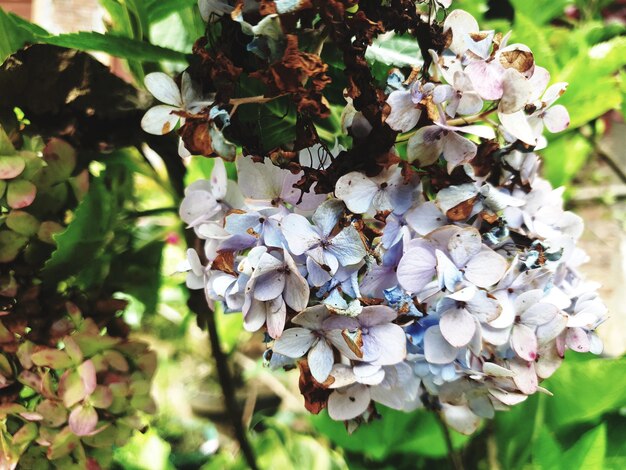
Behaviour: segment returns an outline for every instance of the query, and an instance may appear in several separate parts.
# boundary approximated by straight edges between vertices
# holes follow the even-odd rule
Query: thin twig
[[[596,153],[600,160],[606,163],[616,175],[620,180],[621,182],[626,184],[626,173],[622,169],[618,163],[616,162],[606,153],[597,148],[596,149]]]
[[[452,441],[450,433],[448,426],[443,417],[441,412],[434,412],[442,428],[443,433],[448,453],[447,454],[450,461],[451,466],[456,470],[464,470],[463,464],[459,454],[455,452]]]
[[[485,111],[479,114],[474,115],[470,116],[453,119],[447,121],[446,124],[450,126],[460,126],[466,124],[470,124],[479,121],[483,120],[492,113],[496,111],[496,107]]]
[[[229,115],[232,117],[240,105],[251,104],[263,104],[279,98],[285,95],[281,94],[273,97],[266,97],[262,95],[249,97],[238,98],[234,98],[229,101],[229,104],[234,105]]]
[[[206,322],[212,353],[215,360],[218,378],[222,392],[227,413],[236,438],[246,462],[251,470],[258,470],[256,463],[254,453],[247,438],[246,432],[243,425],[242,414],[237,403],[235,393],[235,389],[228,365],[227,357],[221,347],[219,335],[213,311],[209,308],[209,299],[201,295],[199,291],[191,291],[189,305],[192,311],[203,318]]]

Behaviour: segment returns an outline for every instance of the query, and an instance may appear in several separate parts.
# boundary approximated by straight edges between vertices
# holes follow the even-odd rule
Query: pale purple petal
[[[336,197],[344,202],[350,211],[356,214],[361,214],[368,211],[371,205],[372,201],[378,190],[378,185],[373,181],[362,173],[358,172],[351,172],[341,177],[337,182],[335,189],[335,193]]]
[[[419,292],[432,280],[436,273],[436,266],[437,262],[434,254],[430,251],[421,247],[417,247],[407,250],[398,266],[397,273],[399,284],[406,290],[412,293]]]
[[[560,311],[558,307],[548,303],[541,302],[528,307],[521,315],[521,320],[524,324],[532,326],[537,326],[545,324],[552,320]]]
[[[266,311],[266,322],[268,334],[273,338],[276,339],[280,337],[284,328],[286,320],[286,306],[282,297],[278,297],[278,298],[268,302],[264,302]]]
[[[377,342],[378,348],[378,358],[371,363],[378,365],[391,365],[396,364],[402,361],[406,358],[406,336],[403,329],[399,326],[394,324],[388,323],[389,324],[379,325],[369,328],[369,333],[365,336],[364,343],[371,341]]]
[[[324,321],[330,314],[324,305],[318,305],[316,306],[310,307],[295,316],[292,320],[293,323],[312,330],[320,330]]]
[[[328,236],[337,224],[345,208],[342,202],[334,199],[330,199],[319,206],[312,217],[313,222],[322,236]]]
[[[433,364],[447,364],[455,360],[455,359],[459,350],[446,341],[442,334],[439,326],[433,326],[427,330],[424,336],[424,353],[427,361]]]
[[[440,320],[440,328],[442,336],[453,346],[458,347],[462,347],[468,344],[474,335],[476,328],[473,316],[463,308],[454,308],[443,313]]]
[[[317,341],[317,342],[311,349],[307,355],[307,359],[311,374],[316,381],[323,384],[328,378],[334,363],[334,359],[333,350],[329,344],[322,338]]]
[[[331,243],[327,250],[334,255],[342,266],[348,266],[361,262],[366,255],[366,251],[361,238],[358,232],[353,226],[350,226],[345,228],[331,240]]]
[[[247,300],[243,308],[244,320],[244,328],[246,331],[253,332],[257,331],[265,324],[266,318],[265,302],[263,302],[255,299]]]
[[[483,105],[483,101],[477,93],[472,91],[465,91],[462,95],[457,104],[455,111],[456,114],[465,115],[470,115],[478,113],[482,109]]]
[[[451,237],[448,243],[448,251],[452,260],[456,266],[464,266],[469,260],[480,252],[482,247],[482,241],[480,233],[473,227],[467,227],[462,229],[461,229]]]
[[[310,290],[307,281],[300,273],[291,255],[285,249],[284,256],[286,265],[288,271],[285,275],[285,282],[283,296],[285,303],[292,309],[297,312],[303,311],[306,307],[309,300]]]
[[[587,332],[581,328],[568,328],[566,335],[566,343],[568,347],[574,351],[579,352],[588,352],[590,349],[590,341]]]
[[[502,80],[502,75],[505,71],[500,65],[493,62],[489,63],[482,61],[473,61],[464,70],[470,78],[475,89],[482,98],[490,101],[500,99],[503,93]]]
[[[467,12],[459,9],[451,12],[446,18],[443,26],[444,32],[451,29],[452,31],[452,42],[448,48],[456,54],[462,54],[467,50],[466,39],[467,35],[471,33],[475,33],[479,31],[479,26],[475,18]]]
[[[368,306],[363,309],[361,314],[357,317],[360,324],[367,327],[388,323],[396,319],[397,315],[396,311],[388,306],[378,305],[374,306]]]
[[[531,94],[531,86],[528,80],[519,72],[513,68],[509,68],[504,72],[502,82],[503,90],[503,94],[498,106],[498,110],[502,113],[509,114],[522,110],[528,102]]]
[[[469,407],[463,406],[459,406],[443,403],[442,406],[442,410],[445,421],[451,428],[465,435],[470,435],[476,431],[480,423],[480,418],[470,411]]]
[[[329,271],[325,269],[317,262],[311,257],[307,257],[306,263],[307,271],[307,279],[310,285],[317,287],[321,286],[328,282],[332,277]]]
[[[466,138],[461,136],[454,132],[448,132],[443,139],[444,143],[443,148],[443,155],[447,163],[448,172],[450,172],[456,167],[468,162],[476,156],[477,150],[477,146],[473,142]]]
[[[560,132],[564,130],[569,126],[570,122],[570,117],[568,112],[566,108],[562,105],[555,105],[544,112],[543,116],[543,120],[545,125],[549,132],[554,133]]]
[[[531,395],[537,391],[538,383],[537,375],[535,371],[534,362],[527,362],[519,360],[513,360],[515,361],[510,361],[509,366],[512,371],[515,375],[513,379],[515,384],[521,392],[527,395]]]

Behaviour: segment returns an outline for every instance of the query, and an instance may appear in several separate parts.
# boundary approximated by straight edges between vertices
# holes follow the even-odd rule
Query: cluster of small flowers
[[[38,345],[9,331],[0,322],[0,389],[3,399],[0,405],[0,438],[2,445],[0,456],[0,468],[13,469],[18,463],[24,468],[39,468],[46,459],[59,468],[72,468],[77,461],[84,468],[100,468],[99,464],[110,460],[112,445],[123,445],[129,438],[133,430],[146,426],[139,412],[154,413],[154,403],[150,395],[150,381],[156,367],[156,356],[145,343],[117,338],[102,333],[100,328],[90,318],[85,318],[74,304],[66,303],[67,315],[52,324],[51,334],[58,338],[56,346]]]
[[[208,301],[222,301],[229,311],[242,311],[247,331],[266,329],[271,348],[270,365],[278,367],[300,360],[302,379],[315,389],[323,401],[315,410],[327,407],[331,418],[356,423],[372,415],[372,401],[407,412],[424,405],[426,395],[437,398],[446,421],[460,432],[471,433],[480,421],[538,391],[549,393],[538,384],[558,369],[566,350],[600,353],[602,344],[594,332],[607,313],[593,286],[583,281],[577,270],[586,255],[575,245],[583,230],[582,219],[563,209],[562,192],[537,175],[540,160],[533,150],[545,146],[544,127],[553,133],[567,128],[569,117],[564,107],[552,104],[565,91],[565,83],[549,85],[550,73],[535,64],[532,52],[522,44],[507,45],[507,37],[481,30],[472,15],[456,9],[447,16],[443,28],[450,41],[442,55],[431,52],[430,80],[405,81],[398,72],[390,74],[387,125],[409,136],[406,161],[398,158],[375,177],[354,171],[339,178],[332,194],[303,193],[293,186],[309,168],[324,169],[341,150],[317,145],[299,152],[300,173],[295,174],[249,156],[236,157],[237,182],[228,180],[224,162],[217,158],[210,181],[197,181],[187,188],[179,215],[204,243],[202,257],[194,250],[188,250],[188,288],[205,290]],[[366,120],[349,104],[343,117],[348,128]],[[416,128],[426,114],[431,125]]]

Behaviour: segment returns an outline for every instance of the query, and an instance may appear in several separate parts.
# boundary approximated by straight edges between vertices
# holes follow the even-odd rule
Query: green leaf
[[[560,446],[553,433],[546,427],[541,427],[538,436],[533,445],[533,463],[542,470],[550,470],[558,467],[562,451]]]
[[[22,248],[26,245],[28,238],[13,231],[7,230],[2,230],[0,233],[0,263],[4,263],[12,261],[19,253]]]
[[[104,34],[96,32],[78,32],[46,37],[37,37],[38,42],[41,42],[83,51],[95,51],[104,52],[116,57],[144,62],[158,62],[164,60],[179,63],[186,63],[185,55],[180,52],[149,44],[149,43],[118,36]]]
[[[31,236],[37,233],[40,223],[38,219],[25,211],[14,210],[9,213],[6,219],[6,224],[8,228],[24,236]]]
[[[119,58],[144,62],[158,62],[164,60],[179,63],[186,63],[185,55],[180,52],[150,44],[150,43],[125,37],[86,31],[56,35],[52,35],[39,27],[23,20],[16,20],[15,15],[9,15],[0,8],[0,61],[4,62],[7,57],[23,47],[26,42],[39,43],[45,43],[85,51],[95,51],[104,52]]]
[[[604,463],[607,442],[606,429],[606,425],[603,424],[586,433],[569,449],[564,453],[560,460],[560,468],[564,470],[605,470]]]
[[[383,418],[360,427],[352,434],[348,434],[342,422],[334,421],[324,412],[310,418],[315,429],[337,445],[347,450],[358,453],[377,461],[383,460],[389,456],[397,453],[420,455],[435,458],[445,457],[447,450],[441,427],[432,413],[424,411],[418,411],[410,413],[394,410],[381,406],[377,406]],[[457,448],[463,445],[469,438],[452,431],[453,445]]]
[[[112,260],[110,272],[107,283],[111,288],[130,295],[140,301],[144,306],[146,311],[151,314],[156,312],[159,298],[159,291],[161,280],[161,270],[162,254],[165,243],[161,240],[155,240],[136,250],[130,249],[121,253]]]
[[[197,4],[197,0],[146,0],[146,7],[148,14],[149,22],[152,23],[159,21],[174,13],[190,7],[194,8]],[[199,11],[194,11],[194,13],[199,15]]]
[[[626,376],[623,372],[626,366],[626,357],[615,359],[597,358],[574,362],[566,360],[564,364],[555,375],[542,385],[555,395],[546,401],[546,416],[553,430],[577,423],[597,421],[605,414],[619,409],[626,406]]]
[[[618,108],[622,102],[622,97],[619,86],[619,79],[613,75],[626,64],[626,37],[619,37],[608,41],[597,44],[589,49],[581,50],[579,55],[567,63],[556,79],[570,83],[568,89],[559,102],[569,109],[571,120],[570,128],[574,129],[589,121],[594,119],[613,109]]]
[[[558,68],[555,57],[555,51],[551,46],[549,40],[550,29],[540,26],[533,16],[528,16],[520,11],[516,11],[515,16],[515,21],[513,29],[513,38],[515,42],[519,42],[527,45],[532,51],[537,64],[547,69],[553,76],[557,74]],[[526,2],[532,4],[533,2]]]
[[[408,35],[397,35],[390,37],[386,37],[383,39],[378,38],[367,48],[365,56],[368,61],[373,62],[380,62],[389,66],[403,67],[410,66],[421,66],[423,62],[421,53],[418,42],[415,38]]]
[[[25,43],[33,41],[33,34],[17,25],[12,16],[8,14],[0,7],[0,63],[4,63],[5,59],[23,47]]]
[[[92,182],[88,193],[76,210],[72,221],[65,231],[53,237],[57,244],[57,248],[45,265],[42,272],[43,278],[48,281],[60,281],[77,274],[83,269],[88,267],[96,261],[104,248],[111,239],[115,213],[113,197],[106,187],[102,178],[95,178]]]
[[[124,468],[131,468],[137,470],[170,470],[174,468],[169,460],[171,449],[170,444],[163,440],[153,429],[145,433],[135,432],[131,440],[123,447],[116,449],[114,455],[114,460]]]
[[[566,6],[575,2],[571,0],[510,0],[515,9],[516,20],[519,13],[533,19],[534,24],[538,25],[542,25],[554,18],[563,14]]]
[[[568,184],[580,170],[587,160],[592,150],[592,145],[583,137],[579,133],[573,132],[569,132],[558,136],[550,141],[549,145],[540,152],[544,159],[544,176],[556,187]]]

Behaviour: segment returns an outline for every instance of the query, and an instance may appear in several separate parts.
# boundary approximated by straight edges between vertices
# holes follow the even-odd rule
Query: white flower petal
[[[413,101],[410,91],[399,90],[391,92],[386,102],[391,106],[391,111],[387,117],[385,122],[394,130],[402,132],[407,132],[414,128],[418,121],[421,115],[421,111]]]
[[[295,255],[301,255],[316,245],[320,243],[320,235],[309,222],[306,218],[298,214],[290,214],[283,218],[281,225],[283,233],[289,245],[290,251]]]
[[[144,131],[154,135],[163,135],[168,133],[175,128],[180,118],[178,115],[171,113],[177,109],[167,105],[158,105],[151,108],[146,112],[141,121],[141,126]]]
[[[517,324],[513,326],[511,337],[511,346],[518,356],[527,361],[534,361],[537,356],[537,339],[533,330],[522,324]]]
[[[145,78],[144,83],[149,92],[158,100],[164,103],[178,108],[182,108],[183,104],[180,90],[173,79],[165,73],[161,72],[154,72],[149,74]]]
[[[527,144],[533,146],[537,144],[537,138],[534,133],[523,110],[521,110],[510,114],[498,113],[498,116],[502,125],[507,133]]]
[[[342,421],[349,420],[357,417],[367,410],[370,402],[370,395],[368,387],[360,384],[355,384],[344,389],[337,389],[328,397],[328,412],[330,417],[335,420]]]
[[[497,283],[504,275],[508,267],[507,262],[503,257],[492,250],[484,247],[481,252],[470,259],[463,269],[464,273],[466,279],[479,287],[487,288]]]
[[[425,235],[442,226],[447,222],[447,217],[439,210],[434,201],[428,201],[411,209],[405,213],[404,218],[411,228],[421,235]]]
[[[453,429],[465,435],[470,435],[475,432],[479,425],[481,420],[466,406],[459,406],[443,403],[442,408],[443,416],[447,424]]]

